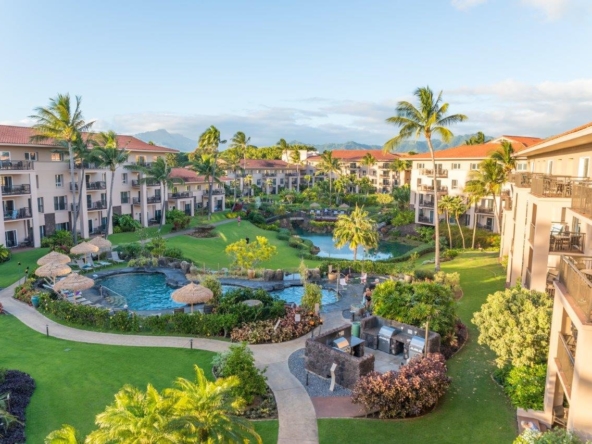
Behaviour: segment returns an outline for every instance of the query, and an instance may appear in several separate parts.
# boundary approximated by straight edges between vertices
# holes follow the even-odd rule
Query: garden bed
[[[8,408],[8,412],[16,418],[9,426],[6,432],[2,431],[0,435],[0,444],[17,444],[26,442],[25,431],[25,412],[35,388],[35,381],[27,374],[17,370],[0,370],[0,406],[5,394],[9,394],[9,400],[5,401]]]

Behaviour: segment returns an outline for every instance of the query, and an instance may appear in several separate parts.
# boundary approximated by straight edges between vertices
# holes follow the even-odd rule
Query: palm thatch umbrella
[[[344,203],[338,206],[340,207],[337,207],[341,209],[345,209],[349,208],[349,205]]]
[[[111,250],[112,244],[110,241],[102,237],[96,237],[89,241],[89,244],[94,245],[98,247],[100,252],[105,252]]]
[[[58,292],[64,290],[70,290],[76,292],[88,289],[94,286],[94,280],[77,273],[72,273],[65,278],[54,285],[54,291]]]
[[[99,251],[99,247],[88,242],[81,242],[81,243],[71,248],[70,253],[78,255],[96,253]]]
[[[315,202],[311,204],[310,207],[311,208],[320,208],[321,205]]]
[[[213,298],[213,292],[209,289],[203,286],[193,283],[191,283],[175,291],[171,294],[171,298],[175,301],[180,303],[191,304],[191,312],[193,312],[193,304],[205,303],[209,301]]]
[[[52,277],[54,284],[56,276],[64,276],[69,274],[72,270],[68,265],[56,262],[51,262],[44,265],[35,270],[35,275],[42,277]]]
[[[52,262],[57,263],[67,264],[71,261],[70,257],[64,254],[54,251],[53,251],[38,259],[37,264],[41,266]]]

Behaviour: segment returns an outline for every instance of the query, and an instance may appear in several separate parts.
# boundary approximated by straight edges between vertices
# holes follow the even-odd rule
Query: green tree
[[[251,150],[255,150],[258,148],[255,146],[250,144],[250,137],[247,137],[245,133],[238,131],[231,140],[230,147],[228,148],[236,150],[238,159],[242,160],[242,170],[245,171],[246,165],[247,153]],[[241,194],[244,194],[244,181],[241,181]]]
[[[222,172],[218,167],[217,162],[217,158],[215,154],[205,154],[196,160],[195,159],[190,167],[200,175],[204,176],[204,177],[208,183],[208,219],[211,219],[213,208],[213,189],[214,183],[221,183],[220,178]]]
[[[262,236],[257,236],[255,240],[247,244],[246,240],[242,239],[234,243],[230,244],[226,247],[225,252],[232,257],[235,265],[243,269],[252,269],[257,266],[260,262],[271,259],[277,252],[277,248],[274,246],[269,244],[269,240]]]
[[[195,151],[189,155],[189,160],[193,162],[198,159],[203,155],[213,155],[217,157],[219,146],[226,143],[226,140],[222,140],[220,131],[213,125],[212,125],[204,131],[200,136],[198,140],[198,145]]]
[[[180,178],[175,178],[171,177],[172,168],[162,157],[158,157],[155,161],[151,163],[149,167],[141,164],[131,165],[126,165],[125,168],[129,170],[141,172],[143,177],[139,181],[145,183],[152,180],[157,182],[160,184],[162,208],[161,214],[160,229],[164,225],[166,215],[165,208],[165,204],[167,197],[167,189],[174,186],[176,184],[181,184],[185,182]]]
[[[75,192],[76,188],[74,169],[74,154],[72,150],[72,144],[83,137],[82,133],[88,131],[92,128],[94,121],[86,122],[83,117],[82,111],[80,108],[81,100],[81,96],[76,96],[76,103],[73,110],[69,94],[58,94],[56,98],[52,98],[48,107],[39,107],[35,109],[36,114],[28,117],[35,119],[36,123],[32,126],[35,134],[31,139],[32,142],[54,141],[59,142],[64,142],[68,148],[72,198],[73,210],[73,220],[76,221],[78,217],[78,209],[75,204],[76,200]],[[72,230],[75,245],[77,242],[77,230],[73,223]]]
[[[401,128],[399,134],[385,143],[383,150],[387,152],[391,151],[404,140],[413,136],[417,137],[421,135],[425,137],[431,156],[433,173],[434,195],[434,206],[438,209],[437,174],[434,150],[431,139],[433,135],[439,135],[444,143],[450,142],[454,136],[447,127],[453,124],[467,120],[466,116],[462,114],[447,115],[449,103],[442,103],[442,92],[435,98],[432,90],[428,87],[417,88],[414,94],[418,98],[419,108],[406,101],[399,101],[396,108],[397,115],[387,119],[387,122]],[[436,234],[435,253],[435,270],[439,272],[440,266],[439,225],[437,220],[434,225]]]
[[[449,207],[449,212],[453,214],[462,240],[462,245],[463,249],[466,249],[466,245],[464,235],[460,221],[460,216],[467,212],[467,207],[463,200],[460,196],[454,196],[450,202]]]
[[[286,142],[286,140],[282,138],[276,143],[276,147],[280,149],[281,151],[281,155],[282,157],[287,156],[288,153],[291,148],[290,144]]]
[[[340,248],[347,244],[354,254],[353,261],[357,260],[357,249],[359,245],[368,250],[378,246],[378,233],[375,227],[375,221],[368,217],[368,212],[364,211],[363,207],[356,206],[354,210],[349,214],[343,214],[338,216],[333,234],[335,241],[335,247]]]
[[[465,145],[475,145],[482,144],[486,143],[486,137],[483,132],[478,131],[475,135],[474,135],[469,138],[470,139],[465,140]]]
[[[499,194],[501,200],[501,192],[504,181],[504,174],[502,166],[498,162],[493,159],[486,159],[479,164],[479,169],[471,171],[469,174],[469,181],[476,181],[482,183],[486,192],[486,195],[490,195],[493,200],[493,206],[494,214],[497,219],[499,229],[501,230],[501,216],[500,209],[496,203],[496,198]]]
[[[303,164],[304,163],[300,156],[300,152],[299,149],[293,149],[290,154],[290,163],[291,163],[297,167],[297,191],[300,192],[300,168]],[[299,147],[294,147],[297,148]]]
[[[402,158],[395,158],[389,165],[389,170],[396,172],[399,180],[400,180],[402,172],[410,171],[412,167],[412,163],[411,160]],[[406,185],[401,183],[400,183],[400,186]]]
[[[442,197],[438,204],[437,210],[439,214],[444,214],[448,232],[449,238],[449,248],[453,248],[452,234],[450,224],[450,218],[449,214],[452,207],[452,201],[453,197],[448,195]]]
[[[485,344],[497,354],[496,362],[499,368],[509,364],[513,366],[528,366],[543,363],[547,360],[553,303],[546,293],[533,291],[518,286],[498,292],[488,296],[480,311],[474,314],[472,321],[479,329],[480,333],[478,340],[479,344]]]
[[[361,161],[361,164],[366,167],[366,177],[368,177],[369,179],[370,173],[370,167],[371,167],[377,164],[376,159],[371,153],[366,153],[363,157]],[[368,191],[366,191],[366,198],[368,195]]]
[[[327,175],[329,182],[329,205],[332,201],[332,177],[334,173],[338,173],[341,171],[340,164],[338,159],[333,157],[332,151],[328,151],[323,152],[321,156],[321,162],[317,166],[317,175]]]
[[[165,156],[165,160],[168,165],[174,168],[179,166],[179,161],[178,157],[176,153],[167,153]]]
[[[11,254],[9,249],[2,244],[0,244],[0,263],[7,261],[10,257]]]
[[[60,429],[53,431],[45,438],[44,443],[47,444],[83,444],[84,440],[80,436],[76,429],[72,425],[64,424]]]
[[[111,233],[112,223],[111,218],[112,214],[113,196],[113,190],[115,179],[115,171],[123,164],[127,161],[129,152],[124,149],[119,147],[117,134],[113,131],[99,133],[95,141],[96,145],[92,152],[94,158],[100,165],[109,169],[111,173],[111,180],[109,194],[109,201],[107,215],[107,225],[105,231],[105,239]]]
[[[482,181],[483,177],[472,177],[474,178],[466,182],[464,190],[464,194],[468,196],[469,201],[473,206],[474,210],[473,215],[473,228],[471,248],[474,249],[475,245],[477,222],[477,205],[483,198],[487,196],[487,188],[486,184]]]

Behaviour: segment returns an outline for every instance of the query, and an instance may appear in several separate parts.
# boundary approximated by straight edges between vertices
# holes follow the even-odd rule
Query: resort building
[[[432,160],[430,153],[417,154],[410,157],[412,164],[411,175],[411,204],[415,211],[415,222],[424,225],[435,225],[437,211],[434,207],[434,193],[438,193],[439,198],[446,195],[467,197],[464,191],[466,182],[470,180],[471,171],[479,170],[479,164],[493,153],[501,148],[501,141],[509,141],[516,153],[541,140],[533,137],[502,136],[484,144],[474,145],[463,145],[435,152],[437,181],[434,185]],[[476,217],[477,227],[483,229],[498,233],[500,229],[497,216],[501,210],[498,196],[495,203],[492,196],[487,196],[469,207],[468,211],[460,218],[461,224],[472,227]]]
[[[294,165],[282,160],[246,159],[240,163],[241,171],[236,172],[227,170],[225,182],[229,184],[233,183],[244,191],[245,196],[254,194],[255,187],[262,189],[267,194],[277,194],[285,189],[298,189],[304,181],[303,177],[306,173],[306,167]]]
[[[503,245],[508,257],[506,282],[509,287],[519,283],[527,288],[547,292],[554,300],[544,411],[538,413],[538,419],[547,423],[564,426],[587,439],[592,438],[592,356],[589,352],[592,348],[592,187],[590,164],[592,153],[592,123],[583,126],[545,140],[521,151],[517,157],[518,167],[510,182],[512,209],[504,213]],[[532,412],[521,412],[526,416]]]
[[[0,221],[0,242],[10,248],[21,246],[39,247],[43,237],[51,235],[57,230],[70,230],[73,223],[73,210],[81,195],[79,213],[80,235],[85,238],[112,228],[107,219],[108,194],[111,184],[111,172],[97,164],[77,163],[75,167],[75,197],[73,202],[67,149],[50,141],[32,143],[33,129],[26,127],[0,126],[0,171],[2,210]],[[113,187],[113,214],[131,214],[145,226],[159,221],[163,209],[174,207],[190,213],[207,204],[207,186],[202,179],[194,175],[184,184],[162,196],[160,184],[142,181],[142,173],[127,170],[122,166],[115,171]],[[131,136],[118,136],[118,146],[129,151],[128,164],[143,164],[147,166],[159,157],[179,151],[173,149],[151,145]],[[212,203],[212,209],[224,208],[224,194],[219,185]],[[186,172],[175,173],[188,176]]]

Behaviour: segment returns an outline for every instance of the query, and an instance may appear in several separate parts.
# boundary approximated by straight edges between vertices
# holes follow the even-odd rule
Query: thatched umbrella
[[[96,253],[99,251],[99,247],[88,242],[81,242],[81,243],[71,248],[70,253],[78,255]]]
[[[76,292],[88,289],[94,286],[94,280],[77,273],[72,273],[65,278],[54,285],[54,291],[70,290]]]
[[[68,265],[55,262],[51,262],[44,265],[35,270],[35,275],[42,277],[51,277],[55,284],[55,278],[58,276],[64,276],[69,274],[72,270]]]
[[[320,208],[321,205],[315,202],[311,204],[310,207],[311,208]]]
[[[112,244],[110,241],[102,237],[96,237],[87,243],[97,246],[100,250],[107,250],[111,248]]]
[[[340,205],[339,206],[340,209],[345,209],[349,208],[349,205],[344,203]]]
[[[209,289],[203,286],[193,283],[191,283],[175,291],[171,294],[171,298],[175,301],[180,303],[191,304],[191,312],[193,312],[193,304],[205,303],[209,301],[213,298],[213,292]]]
[[[67,264],[71,261],[70,257],[64,254],[54,251],[53,251],[38,259],[37,264],[41,266],[52,262],[57,263]]]

